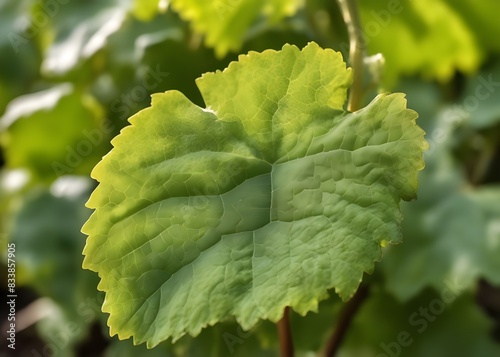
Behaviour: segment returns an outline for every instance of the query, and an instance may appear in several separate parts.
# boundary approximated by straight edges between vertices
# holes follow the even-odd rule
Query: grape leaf
[[[152,106],[130,118],[131,125],[112,141],[114,148],[95,168],[92,175],[100,182],[87,204],[96,210],[82,229],[89,236],[84,252],[84,268],[98,272],[101,279],[99,287],[107,296],[102,310],[109,313],[110,332],[123,339],[133,335],[135,344],[145,342],[151,347],[170,337],[176,340],[186,333],[196,335],[205,327],[234,315],[244,329],[249,329],[262,318],[277,322],[282,316],[284,307],[290,306],[301,315],[317,309],[318,301],[328,297],[327,290],[333,288],[344,300],[352,297],[365,272],[373,271],[374,261],[381,258],[381,246],[400,240],[400,199],[410,200],[415,197],[418,170],[423,167],[422,152],[426,147],[422,130],[415,125],[416,113],[407,109],[403,94],[381,95],[365,108],[352,114],[342,111],[351,77],[340,54],[311,43],[303,49],[287,45],[280,51],[249,52],[222,72],[209,73],[196,80],[207,107],[197,107],[179,92],[173,91],[153,95]]]
[[[247,31],[252,24],[262,15],[266,16],[269,22],[275,22],[286,16],[293,15],[301,5],[302,0],[274,0],[270,1],[258,0],[216,0],[212,1],[196,0],[172,0],[171,5],[181,16],[185,20],[190,22],[194,30],[199,33],[205,35],[205,42],[207,46],[214,48],[218,57],[222,57],[229,51],[234,51],[239,49]]]

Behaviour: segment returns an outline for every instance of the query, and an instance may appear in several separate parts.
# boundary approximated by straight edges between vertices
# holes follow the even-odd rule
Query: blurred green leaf
[[[159,12],[163,10],[162,7],[168,7],[168,0],[133,0],[133,12],[135,16],[139,19],[143,21],[149,21],[155,17]]]
[[[41,62],[41,55],[34,38],[35,34],[31,29],[30,17],[29,16],[32,6],[32,0],[7,1],[0,1],[0,50],[1,54],[0,59],[0,115],[3,115],[6,106],[12,99],[26,92],[39,77],[38,68]]]
[[[439,133],[435,137],[441,140],[430,141],[431,147],[430,151],[424,154],[426,168],[420,175],[420,189],[418,194],[419,200],[411,204],[403,204],[403,212],[407,218],[403,222],[404,243],[400,246],[393,247],[382,263],[388,289],[400,299],[406,301],[430,286],[439,291],[450,282],[460,282],[461,289],[471,287],[479,277],[483,277],[495,284],[500,283],[500,274],[498,268],[498,258],[500,254],[500,237],[489,236],[488,227],[499,221],[491,213],[491,206],[482,201],[482,189],[474,189],[468,184],[463,170],[452,153],[452,145],[458,123],[450,113],[445,110],[428,134]],[[496,188],[490,192],[496,194]]]
[[[49,354],[54,357],[74,357],[78,356],[76,348],[77,344],[83,341],[88,337],[89,327],[89,321],[83,319],[79,316],[75,315],[72,311],[68,311],[66,304],[53,303],[45,298],[37,300],[38,307],[46,315],[36,325],[36,329],[40,337],[45,343],[41,349],[32,348],[30,352],[35,356]]]
[[[1,136],[7,168],[27,168],[36,179],[51,180],[64,174],[88,174],[96,162],[100,159],[107,144],[109,130],[104,122],[102,109],[92,97],[74,89],[70,83],[64,83],[46,90],[18,97],[10,103],[4,116],[0,120]]]
[[[115,93],[109,97],[109,107],[112,111],[111,116],[118,115],[124,125],[127,118],[150,103],[150,94],[156,92],[162,92],[169,89],[177,89],[186,94],[189,98],[197,103],[202,104],[201,96],[193,81],[206,71],[222,68],[227,65],[227,61],[216,60],[212,51],[203,47],[193,48],[188,42],[187,26],[171,11],[145,24],[138,21],[128,21],[124,24],[123,29],[110,37],[109,45],[106,50],[109,54],[108,62],[106,66],[106,75],[112,74]],[[114,92],[107,90],[99,96],[102,98]],[[160,72],[161,76],[151,74]]]
[[[355,318],[346,338],[345,343],[340,352],[338,357],[373,357],[394,356],[417,357],[435,356],[446,357],[464,356],[485,357],[500,355],[500,345],[493,342],[489,335],[493,323],[479,309],[474,303],[474,298],[469,293],[459,297],[448,292],[444,295],[427,293],[421,295],[404,305],[388,295],[380,291],[373,291],[372,296],[363,306]]]
[[[218,57],[222,57],[230,51],[236,51],[240,48],[245,37],[248,35],[249,29],[262,15],[268,20],[266,21],[273,23],[287,16],[293,15],[302,5],[303,0],[273,0],[269,1],[259,0],[239,0],[235,1],[225,0],[203,1],[205,0],[171,0],[171,6],[180,14],[182,18],[190,22],[195,31],[205,36],[205,42],[207,46],[214,48]]]
[[[59,5],[49,14],[54,40],[50,45],[46,52],[42,67],[43,72],[50,75],[62,75],[78,66],[84,60],[89,58],[105,46],[110,35],[114,33],[120,29],[129,11],[130,4],[121,0],[88,0],[86,1],[72,1]]]
[[[460,99],[459,105],[463,113],[464,119],[467,119],[467,124],[474,129],[483,129],[490,128],[500,122],[500,63],[494,61],[494,64],[483,69],[478,75],[468,79],[466,85],[464,92]]]
[[[457,70],[470,74],[477,70],[484,57],[484,50],[478,43],[473,30],[467,23],[445,0],[421,0],[417,1],[405,0],[361,0],[360,5],[363,27],[369,52],[372,54],[381,52],[387,61],[384,70],[384,82],[387,87],[392,87],[402,75],[422,74],[426,78],[437,79],[443,82],[449,80]],[[495,32],[490,28],[489,33]]]
[[[500,185],[484,186],[470,193],[470,198],[479,208],[484,218],[484,225],[480,232],[483,233],[483,241],[485,253],[483,257],[485,266],[482,272],[482,276],[492,284],[496,286],[500,284]]]
[[[115,70],[114,66],[130,65],[135,66],[141,64],[144,59],[146,53],[152,46],[163,43],[167,40],[171,40],[184,43],[187,39],[185,32],[186,25],[174,14],[169,11],[164,15],[156,17],[145,23],[129,17],[123,24],[122,28],[109,36],[108,47],[108,56],[109,66],[108,70],[111,72]],[[163,49],[162,54],[165,58],[178,57],[177,53]]]
[[[490,50],[498,53],[500,50],[500,42],[494,34],[500,33],[500,23],[498,20],[498,15],[500,12],[500,2],[496,0],[483,0],[479,1],[473,0],[444,0],[454,11],[458,13],[471,30],[479,43],[484,50]]]
[[[36,290],[39,295],[45,298],[38,301],[40,312],[47,314],[37,325],[41,337],[55,349],[53,356],[74,357],[74,345],[88,335],[88,328],[100,311],[96,289],[98,278],[94,275],[81,269],[81,252],[86,239],[77,229],[88,217],[90,213],[84,206],[93,185],[92,181],[86,178],[66,176],[55,182],[50,189],[34,188],[25,195],[22,205],[14,220],[10,234],[10,241],[16,244],[16,259],[18,275],[18,285],[28,285]],[[44,301],[48,296],[55,304]]]
[[[33,189],[27,194],[20,210],[15,218],[11,232],[11,241],[16,244],[16,260],[26,273],[25,282],[36,288],[41,295],[49,297],[65,308],[66,313],[75,314],[79,303],[89,296],[96,296],[96,277],[88,272],[81,269],[81,254],[86,238],[75,228],[82,224],[88,217],[91,212],[83,206],[92,188],[92,182],[86,178],[64,177],[55,182],[49,191],[45,189]]]
[[[0,37],[0,48],[7,48],[11,47],[14,52],[18,54],[20,47],[29,41],[25,37],[25,31],[30,27],[29,16],[32,5],[32,0],[24,0],[12,1],[2,0],[0,3],[0,33],[2,34]]]

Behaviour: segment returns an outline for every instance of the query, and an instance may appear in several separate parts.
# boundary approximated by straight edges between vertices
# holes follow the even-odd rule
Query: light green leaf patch
[[[162,5],[169,2],[162,0],[133,0],[132,10],[133,14],[139,19],[143,21],[151,21],[157,14],[166,10],[166,5]]]
[[[468,23],[455,10],[449,2],[442,0],[422,0],[418,1],[402,0],[362,0],[360,4],[360,11],[363,22],[363,31],[367,44],[369,53],[383,53],[387,63],[384,69],[384,84],[388,87],[394,86],[400,76],[418,74],[430,79],[436,79],[442,82],[450,80],[456,70],[469,74],[477,70],[485,55],[477,40],[473,29],[468,27]],[[494,31],[491,27],[490,34]]]
[[[207,46],[214,48],[217,55],[221,58],[230,51],[234,51],[239,49],[249,28],[253,25],[260,16],[264,16],[271,23],[276,22],[287,16],[293,15],[302,4],[303,0],[273,0],[269,1],[259,0],[215,0],[211,1],[199,0],[172,0],[171,5],[180,15],[184,19],[190,22],[195,31],[205,36],[205,42]]]
[[[207,107],[199,108],[177,91],[154,94],[151,107],[130,118],[132,124],[113,140],[114,149],[95,167],[93,175],[100,183],[87,204],[96,210],[82,230],[89,235],[85,250],[84,267],[98,272],[101,279],[99,288],[107,293],[103,310],[111,315],[108,321],[112,333],[123,339],[133,336],[136,344],[146,342],[150,348],[170,337],[176,340],[186,333],[197,335],[202,328],[234,316],[244,329],[249,329],[261,319],[279,321],[286,305],[302,315],[317,308],[319,301],[328,297],[328,290],[333,288],[345,301],[353,295],[365,272],[373,271],[374,261],[381,259],[381,244],[400,241],[400,200],[414,198],[417,186],[417,172],[423,167],[422,152],[426,147],[422,130],[415,124],[416,112],[407,109],[403,94],[381,95],[365,108],[355,113],[342,111],[351,77],[339,53],[322,49],[312,43],[302,49],[287,44],[281,51],[249,52],[222,72],[206,74],[196,81]]]
[[[106,135],[109,131],[104,121],[102,108],[92,95],[75,88],[71,83],[62,83],[53,87],[37,92],[20,96],[11,101],[7,107],[5,113],[0,119],[0,142],[4,147],[4,154],[7,167],[12,169],[21,168],[28,168],[33,179],[49,182],[64,174],[79,174],[88,175],[95,163],[99,161],[106,147]]]

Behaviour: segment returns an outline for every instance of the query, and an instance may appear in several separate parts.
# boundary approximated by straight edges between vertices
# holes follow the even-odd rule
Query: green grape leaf
[[[410,200],[415,197],[418,170],[423,169],[422,152],[426,147],[422,131],[415,123],[417,113],[407,109],[404,94],[380,95],[366,107],[354,113],[342,111],[351,77],[340,54],[311,43],[302,50],[286,44],[281,51],[249,52],[222,72],[209,73],[196,80],[207,107],[197,107],[178,91],[170,91],[153,95],[152,106],[130,118],[131,125],[112,141],[114,148],[95,168],[92,174],[100,183],[87,204],[96,210],[82,229],[89,236],[84,252],[84,267],[97,272],[101,278],[99,286],[107,295],[102,311],[109,313],[110,332],[123,339],[134,335],[135,344],[146,342],[151,347],[170,337],[176,340],[186,333],[197,335],[202,328],[233,316],[244,329],[249,329],[261,319],[277,322],[287,305],[302,315],[317,309],[318,301],[328,297],[328,290],[333,288],[345,301],[353,295],[365,272],[370,272],[381,257],[381,246],[400,240],[400,199]]]
[[[205,42],[207,46],[214,48],[216,53],[219,57],[223,57],[228,51],[235,51],[239,49],[249,28],[260,16],[264,16],[271,22],[275,22],[287,16],[293,15],[302,4],[302,0],[273,0],[269,1],[259,0],[216,0],[212,1],[196,0],[172,0],[171,4],[175,11],[179,13],[183,19],[190,22],[194,30],[199,33],[205,35]]]

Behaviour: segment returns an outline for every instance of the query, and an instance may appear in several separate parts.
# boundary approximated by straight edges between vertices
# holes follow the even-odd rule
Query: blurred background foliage
[[[3,273],[7,271],[5,257],[7,242],[17,243],[18,336],[16,356],[277,356],[276,327],[265,321],[252,331],[242,331],[233,320],[205,329],[198,338],[184,337],[173,346],[169,341],[152,350],[109,337],[105,315],[99,311],[104,298],[97,288],[97,275],[81,269],[82,251],[85,240],[79,229],[91,212],[83,206],[96,183],[89,178],[91,169],[111,147],[110,141],[127,123],[126,119],[149,104],[149,94],[176,88],[200,106],[204,103],[193,81],[204,72],[223,69],[241,53],[280,48],[287,42],[302,47],[310,40],[342,52],[347,59],[348,41],[344,23],[334,0],[35,0],[0,0],[0,214],[0,231]],[[419,200],[402,204],[404,244],[387,248],[383,260],[372,275],[364,276],[369,295],[354,319],[339,356],[500,356],[500,40],[500,3],[496,0],[359,0],[359,4],[368,54],[382,53],[386,61],[379,79],[380,61],[367,65],[367,102],[380,90],[405,91],[410,108],[417,110],[431,148],[425,154],[426,168],[420,175]],[[319,312],[302,317],[291,314],[298,356],[314,356],[331,333],[344,305],[333,295],[321,304]],[[2,294],[6,296],[6,275],[2,274]],[[7,313],[3,306],[2,331]]]

